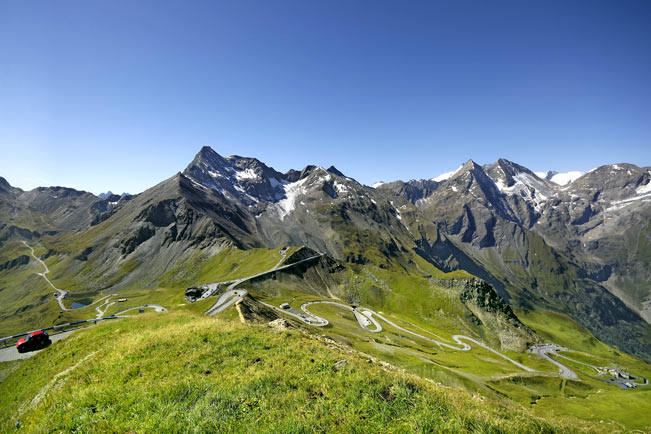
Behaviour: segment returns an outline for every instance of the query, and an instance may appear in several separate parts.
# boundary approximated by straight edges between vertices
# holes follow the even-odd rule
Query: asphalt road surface
[[[44,349],[30,352],[23,353],[19,353],[16,348],[14,344],[5,348],[0,348],[0,362],[4,362],[22,359],[26,359],[32,357]],[[59,333],[50,335],[50,338],[53,344],[58,341],[64,339],[77,330],[70,330]]]
[[[566,351],[569,349],[553,344],[549,344],[547,345],[535,346],[529,349],[529,353],[535,354],[549,362],[555,365],[559,368],[558,372],[561,377],[569,379],[578,379],[578,375],[569,368],[561,363],[551,358],[548,354],[556,354],[557,351]]]
[[[115,314],[112,316],[121,317],[126,317],[135,316],[133,315],[124,315],[124,313],[137,309],[143,309],[152,308],[156,312],[162,313],[163,312],[167,312],[166,308],[162,306],[154,304],[145,304],[143,305],[142,305],[130,307]]]

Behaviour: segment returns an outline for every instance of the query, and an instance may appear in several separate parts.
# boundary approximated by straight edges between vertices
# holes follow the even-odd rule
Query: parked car
[[[16,347],[19,353],[23,353],[37,350],[42,349],[46,347],[52,343],[47,332],[42,330],[38,330],[30,333],[26,336],[19,339],[16,344]]]

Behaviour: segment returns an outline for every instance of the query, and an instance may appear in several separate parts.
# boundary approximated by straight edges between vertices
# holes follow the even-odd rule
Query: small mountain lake
[[[84,304],[77,302],[72,302],[71,305],[71,309],[79,309],[88,306],[88,304]]]

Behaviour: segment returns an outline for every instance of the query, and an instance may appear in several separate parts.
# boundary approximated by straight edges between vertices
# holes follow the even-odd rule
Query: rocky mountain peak
[[[327,169],[325,169],[329,172],[341,177],[347,177],[333,165],[332,165]]]
[[[486,173],[495,183],[495,184],[502,194],[516,194],[526,199],[536,206],[553,195],[556,185],[547,180],[540,177],[527,168],[518,164],[502,158],[500,158],[497,162],[484,166]]]
[[[292,169],[289,170],[285,175],[286,180],[290,182],[295,182],[303,179],[311,175],[315,171],[321,169],[317,166],[313,165],[307,165],[303,170],[299,171]]]
[[[477,164],[474,160],[470,159],[469,159],[461,166],[462,168],[461,172],[462,171],[468,171],[483,170],[481,165]]]
[[[202,166],[217,169],[221,168],[228,165],[227,161],[219,154],[210,147],[208,146],[203,146],[199,152],[196,155],[194,159],[186,169],[187,172],[192,166]]]
[[[8,191],[12,188],[11,186],[5,178],[1,177],[0,178],[0,190],[4,191]]]
[[[286,177],[258,160],[254,158],[235,156],[224,158],[208,146],[204,146],[183,173],[187,177],[201,186],[215,190],[227,198],[236,200],[250,206],[259,201],[277,201],[283,196],[282,184],[286,181]]]
[[[514,177],[519,174],[524,173],[534,175],[534,173],[527,168],[516,163],[505,159],[500,157],[494,164],[484,166],[484,169],[491,169],[498,168],[506,175],[510,177]]]

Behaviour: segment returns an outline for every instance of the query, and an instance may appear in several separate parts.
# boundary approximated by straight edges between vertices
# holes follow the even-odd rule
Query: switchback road
[[[314,314],[308,310],[309,306],[317,304],[326,304],[335,306],[352,312],[361,327],[365,330],[374,333],[380,332],[383,328],[374,316],[401,331],[416,337],[430,342],[442,347],[460,351],[468,351],[472,348],[462,340],[471,342],[495,354],[525,371],[532,372],[536,371],[504,355],[484,344],[470,337],[462,335],[455,335],[451,337],[458,347],[417,333],[402,327],[396,324],[382,315],[368,308],[356,308],[333,301],[324,300],[305,303],[301,306],[301,312],[290,307],[282,308],[263,302],[259,302],[265,306],[281,313],[292,317],[308,325],[316,327],[323,327],[329,324],[328,320]],[[229,290],[220,296],[216,303],[209,309],[211,315],[221,312],[249,293],[245,290]]]
[[[62,311],[66,311],[77,310],[77,309],[66,308],[63,303],[63,300],[69,292],[69,291],[58,288],[50,281],[46,275],[50,272],[48,267],[45,262],[36,256],[33,248],[24,241],[22,242],[25,246],[30,249],[31,256],[37,261],[44,267],[45,271],[41,273],[35,273],[42,277],[57,293],[55,296],[56,301],[57,301]],[[117,294],[111,294],[100,298],[94,302],[88,305],[83,307],[84,308],[89,307],[102,301],[106,302],[103,304],[107,304],[109,298],[117,296]],[[106,310],[110,306],[105,306],[107,307],[102,312],[98,306],[96,309],[98,313],[97,318],[101,318]]]

